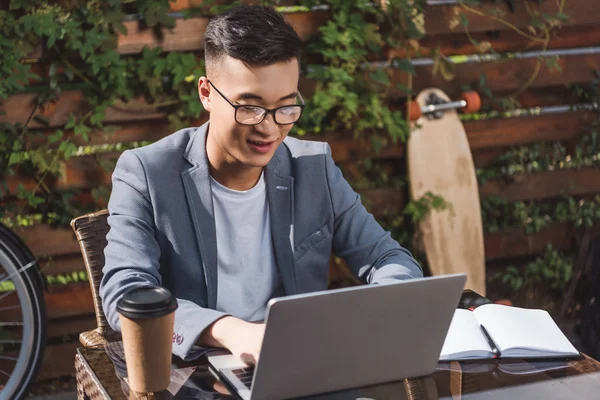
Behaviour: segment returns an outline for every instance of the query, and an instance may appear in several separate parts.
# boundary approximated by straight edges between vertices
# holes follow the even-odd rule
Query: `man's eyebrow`
[[[246,93],[242,93],[237,97],[241,100],[257,100],[262,101],[263,99],[262,97],[256,94],[248,92],[244,92]],[[298,96],[298,92],[293,92],[279,99],[278,101],[281,101],[295,98]]]

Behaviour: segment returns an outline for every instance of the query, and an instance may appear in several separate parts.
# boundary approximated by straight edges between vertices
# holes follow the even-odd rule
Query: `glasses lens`
[[[236,114],[236,120],[238,123],[250,125],[257,124],[261,122],[265,114],[265,110],[259,107],[251,106],[244,106],[238,108]]]
[[[302,111],[302,107],[298,106],[289,106],[278,109],[275,114],[275,119],[277,123],[282,124],[290,124],[296,122],[300,118]]]

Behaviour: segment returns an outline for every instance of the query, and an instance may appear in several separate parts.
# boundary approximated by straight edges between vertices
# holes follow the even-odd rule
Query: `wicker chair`
[[[71,226],[78,240],[88,276],[92,293],[96,317],[97,326],[94,330],[81,333],[79,336],[80,343],[85,347],[104,344],[110,341],[119,340],[120,335],[111,329],[103,312],[101,300],[99,294],[99,288],[102,276],[102,269],[104,265],[104,249],[107,244],[106,235],[110,229],[107,220],[109,214],[107,209],[97,212],[84,215],[76,218],[71,221]]]

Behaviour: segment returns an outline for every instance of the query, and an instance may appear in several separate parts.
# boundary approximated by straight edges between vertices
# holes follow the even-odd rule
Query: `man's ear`
[[[212,105],[210,96],[211,92],[210,84],[208,82],[208,77],[203,76],[198,79],[198,89],[199,97],[202,103],[205,110],[210,113]]]

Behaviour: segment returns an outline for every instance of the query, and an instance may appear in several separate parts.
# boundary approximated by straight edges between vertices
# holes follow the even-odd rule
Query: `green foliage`
[[[439,211],[450,210],[449,218],[453,218],[453,211],[452,204],[448,202],[442,197],[433,193],[428,191],[423,196],[418,199],[408,202],[403,213],[410,217],[412,223],[417,224],[426,218],[433,210]]]
[[[84,271],[73,272],[64,274],[50,275],[45,276],[48,285],[62,285],[79,282],[87,282],[88,280],[87,273]],[[11,280],[8,280],[0,283],[0,293],[14,291],[15,287]]]
[[[512,290],[516,292],[521,290],[536,289],[543,286],[548,291],[562,291],[572,278],[574,261],[573,256],[565,255],[548,245],[544,255],[527,264],[521,268],[511,266],[491,277],[491,281],[498,281]]]
[[[128,112],[144,113],[161,111],[167,114],[173,130],[186,126],[191,118],[198,118],[203,110],[196,93],[196,79],[204,74],[203,61],[191,53],[164,53],[159,49],[146,49],[138,56],[127,56],[119,54],[115,46],[117,33],[126,33],[123,23],[127,12],[141,16],[140,24],[156,29],[174,26],[174,19],[168,15],[169,0],[98,1],[64,2],[51,5],[38,1],[14,1],[10,2],[10,10],[0,10],[0,101],[20,92],[35,93],[34,107],[27,121],[0,124],[0,176],[31,176],[35,182],[33,189],[20,186],[12,193],[21,203],[10,202],[6,208],[0,209],[0,218],[18,220],[24,212],[41,215],[41,223],[66,223],[74,216],[91,210],[92,205],[78,204],[77,189],[66,190],[59,193],[50,190],[46,182],[60,177],[64,163],[71,158],[90,154],[85,144],[94,136],[106,134],[104,120],[107,109],[112,107]],[[38,112],[50,106],[60,98],[64,91],[71,89],[82,90],[85,96],[79,111],[70,115],[65,126],[57,128],[50,134],[31,129],[32,121],[46,127],[50,122]],[[47,65],[47,72],[40,76],[31,72],[31,64],[24,61],[40,44],[44,44],[42,65]],[[0,187],[0,200],[10,191],[5,182]],[[131,101],[136,99],[145,100],[142,107]]]
[[[7,292],[14,291],[15,289],[14,282],[13,284],[12,280],[7,280],[0,283],[0,293],[3,292]]]
[[[552,202],[520,201],[510,203],[495,197],[489,197],[482,199],[481,204],[483,227],[488,232],[493,232],[512,227],[519,227],[527,234],[536,233],[553,223],[557,222],[570,224],[573,228],[590,228],[600,220],[600,194],[591,198],[583,199],[577,199],[573,197],[566,197]]]
[[[591,132],[581,137],[575,147],[573,152],[569,152],[563,144],[559,141],[536,143],[532,145],[515,147],[496,159],[494,163],[486,168],[477,170],[477,175],[480,185],[491,179],[508,178],[516,174],[552,171],[563,169],[575,169],[587,167],[600,167],[600,146],[598,132],[594,127]]]
[[[70,273],[54,275],[47,275],[46,278],[48,285],[62,285],[79,282],[87,282],[88,280],[87,274],[84,270]]]

